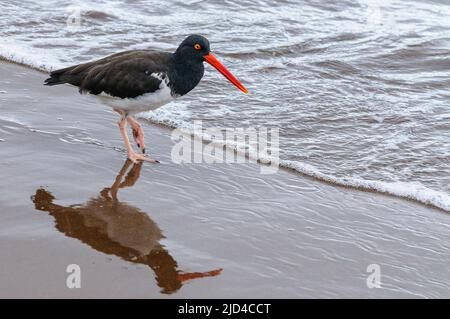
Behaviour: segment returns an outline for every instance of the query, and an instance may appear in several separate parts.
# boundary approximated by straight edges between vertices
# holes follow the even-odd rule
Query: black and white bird
[[[246,88],[220,63],[210,51],[209,41],[205,37],[198,35],[190,35],[182,42],[174,53],[163,52],[150,50],[134,50],[118,53],[98,60],[69,67],[51,72],[49,78],[45,80],[45,85],[57,85],[67,83],[79,87],[79,93],[89,93],[99,97],[121,115],[119,123],[120,132],[124,141],[129,159],[134,162],[138,161],[159,162],[145,155],[144,133],[140,124],[132,115],[146,111],[154,110],[186,94],[197,86],[204,74],[204,61],[213,66],[238,88],[245,93],[249,93]],[[142,154],[136,153],[131,146],[126,129],[126,123],[131,125],[134,138]]]

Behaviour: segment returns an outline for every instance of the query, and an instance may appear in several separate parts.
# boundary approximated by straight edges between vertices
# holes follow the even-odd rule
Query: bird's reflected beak
[[[232,83],[243,92],[247,94],[248,90],[240,83],[240,81],[235,78],[216,58],[212,53],[210,53],[206,55],[205,54],[204,58],[206,62],[207,62],[215,68],[223,75]]]

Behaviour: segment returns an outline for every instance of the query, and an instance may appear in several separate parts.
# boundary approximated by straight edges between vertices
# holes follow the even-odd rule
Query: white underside
[[[160,88],[156,91],[152,93],[147,93],[138,97],[134,98],[124,98],[113,97],[107,94],[103,93],[97,96],[103,103],[115,109],[123,110],[124,111],[131,115],[132,114],[154,110],[174,100],[175,98],[171,93],[171,89],[167,85],[167,81],[163,80],[160,85]]]

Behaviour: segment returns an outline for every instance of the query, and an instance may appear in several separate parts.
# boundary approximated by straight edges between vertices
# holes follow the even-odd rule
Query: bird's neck
[[[169,77],[171,85],[173,92],[177,95],[184,95],[190,91],[195,88],[200,81],[204,74],[204,66],[202,61],[193,61],[185,59],[179,56],[175,53],[173,56],[173,61],[171,69],[169,73]]]

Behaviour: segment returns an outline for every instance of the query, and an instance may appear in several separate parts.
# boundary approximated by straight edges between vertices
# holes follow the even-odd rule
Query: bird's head
[[[205,61],[214,67],[232,83],[244,93],[248,93],[247,89],[224,67],[210,51],[210,45],[208,39],[202,36],[198,35],[190,35],[182,42],[176,51],[176,55],[180,57],[185,61],[190,61],[198,63],[202,63]]]
[[[208,39],[202,36],[198,35],[190,35],[181,43],[176,51],[178,55],[183,56],[184,59],[199,62],[204,62],[204,57],[210,53],[210,47]]]

